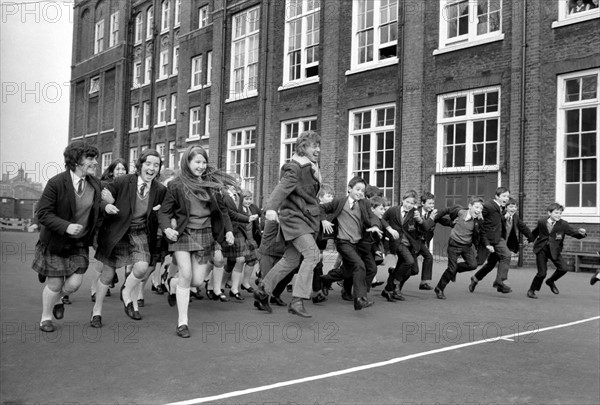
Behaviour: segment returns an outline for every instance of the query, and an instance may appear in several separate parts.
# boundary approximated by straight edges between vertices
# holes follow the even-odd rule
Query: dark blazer
[[[137,186],[138,178],[138,174],[128,174],[118,178],[113,182],[106,185],[107,190],[111,192],[115,200],[114,205],[119,209],[119,213],[115,214],[106,214],[104,218],[98,234],[98,253],[104,257],[110,257],[111,253],[116,245],[125,235],[128,231],[132,220],[138,191]],[[158,229],[158,224],[157,211],[152,208],[161,204],[166,194],[166,187],[154,179],[151,184],[148,199],[148,205],[146,215],[146,229],[150,253],[154,253],[156,249],[156,245]]]
[[[501,239],[506,237],[505,232],[505,218],[501,208],[494,200],[489,200],[484,203],[482,213],[483,219],[483,226],[485,230],[486,237],[490,245],[498,244]]]
[[[334,199],[332,202],[320,205],[321,217],[325,219],[327,214],[331,214],[327,218],[331,218],[330,221],[334,223],[334,231],[331,237],[337,237],[339,227],[338,218],[348,200],[348,196]],[[362,199],[357,201],[361,214],[362,230],[361,239],[364,238],[369,237],[369,232],[364,232],[373,226],[381,227],[380,221],[375,215],[370,208],[370,202],[366,199]]]
[[[315,234],[319,231],[320,221],[320,213],[317,195],[321,183],[314,175],[311,163],[301,164],[294,159],[282,166],[279,184],[273,190],[267,203],[265,209],[278,211],[281,233],[286,241],[292,240],[309,233]]]
[[[176,178],[168,184],[165,198],[158,213],[159,224],[161,229],[172,228],[171,223],[171,219],[175,219],[177,223],[177,230],[181,235],[186,227],[189,220],[190,205],[190,201],[185,195],[183,188],[183,184],[179,178]],[[223,200],[222,192],[212,191],[209,206],[211,213],[211,226],[214,239],[221,245],[225,245],[225,234],[228,232],[233,232],[231,221],[227,209]]]
[[[520,233],[527,237],[528,241],[532,243],[535,238],[532,233],[525,223],[519,217],[518,213],[514,213],[512,219],[513,224],[509,234],[507,236],[507,246],[513,253],[518,253],[519,249],[519,244],[517,230],[518,229]]]
[[[86,232],[82,239],[71,238],[66,232],[69,225],[73,223],[76,209],[75,190],[73,186],[70,169],[51,178],[47,184],[38,203],[37,216],[38,221],[41,226],[40,235],[40,241],[48,246],[50,253],[60,255],[68,255],[71,248],[74,244],[80,242],[87,246],[92,244],[99,213],[104,206],[101,199],[101,185],[99,180],[92,176],[86,176],[86,182],[93,187],[95,193]]]
[[[405,235],[410,244],[413,251],[419,251],[422,243],[421,236],[422,232],[427,231],[424,225],[417,222],[414,215],[416,208],[409,210],[406,214],[404,222],[401,215],[402,206],[398,205],[389,208],[384,214],[383,219],[388,222],[390,226],[400,234],[399,240],[394,240],[395,244],[401,243],[402,235]]]
[[[241,196],[238,198],[239,202],[236,206],[235,200],[227,193],[223,193],[223,201],[227,209],[228,214],[230,218],[232,227],[234,234],[238,235],[239,234],[243,235],[245,239],[248,239],[247,228],[248,223],[249,225],[249,216],[243,212],[243,205]]]
[[[457,206],[444,208],[438,211],[435,220],[436,223],[440,223],[443,225],[453,227],[458,219],[458,215],[460,211],[467,211],[468,209],[458,205]],[[484,248],[489,244],[486,236],[486,232],[483,226],[483,220],[474,217],[474,226],[472,238],[472,243],[479,251],[488,250]]]
[[[279,229],[279,224],[277,221],[265,220],[264,233],[263,231],[261,242],[258,250],[261,255],[271,256],[274,257],[281,258],[285,251],[285,243],[282,239],[278,239]]]
[[[548,232],[548,228],[547,223],[548,217],[544,216],[539,219],[536,228],[532,231],[532,235],[536,238],[533,248],[533,253],[538,254],[547,244],[549,246],[552,259],[556,260],[561,254],[563,247],[563,243],[566,235],[579,239],[585,238],[588,235],[582,235],[566,221],[562,220],[557,221],[554,225],[551,232]]]
[[[419,211],[424,221],[421,227],[419,232],[420,238],[423,243],[428,246],[433,237],[436,224],[434,218],[430,217],[426,219],[425,217],[425,213],[423,209],[419,208]]]
[[[251,204],[249,207],[251,214],[259,215],[257,219],[253,221],[252,235],[256,243],[260,245],[262,238],[262,230],[263,226],[261,222],[262,214],[262,210],[254,204]]]

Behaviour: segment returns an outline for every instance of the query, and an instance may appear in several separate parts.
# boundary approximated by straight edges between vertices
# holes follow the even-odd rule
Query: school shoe
[[[255,300],[253,304],[255,308],[256,308],[261,311],[265,311],[264,307],[257,301]]]
[[[354,298],[354,309],[357,310],[361,310],[368,307],[372,306],[374,303],[373,301],[369,300],[365,297],[356,297],[358,298]]]
[[[199,289],[194,290],[196,291],[190,291],[191,296],[192,296],[198,300],[200,300],[204,299],[204,297],[201,293]]]
[[[444,294],[443,290],[442,290],[437,287],[435,287],[434,290],[435,293],[437,298],[440,299],[445,300],[446,298],[445,294]]]
[[[106,297],[110,297],[111,295],[111,291],[109,290],[111,289],[107,290],[106,295]]]
[[[328,296],[329,292],[330,289],[331,291],[331,288],[333,281],[328,279],[325,275],[321,275],[323,276],[320,276],[321,286],[321,292],[322,292],[324,296]]]
[[[305,308],[304,307],[303,300],[300,298],[293,298],[292,302],[289,304],[288,308],[288,312],[292,314],[297,315],[304,318],[311,318],[312,316],[306,312]]]
[[[343,300],[348,301],[353,301],[354,299],[352,295],[352,294],[347,293],[345,290],[342,290],[341,296]]]
[[[143,307],[145,306],[145,302],[144,299],[138,299],[137,302],[138,303],[138,307]]]
[[[527,293],[527,297],[529,298],[536,299],[538,298],[537,295],[536,295],[534,290],[528,290]]]
[[[208,299],[213,300],[218,300],[218,297],[214,291],[209,289],[206,289],[206,295]]]
[[[383,281],[376,281],[371,283],[371,288],[379,287],[380,286],[386,283]]]
[[[510,287],[503,283],[499,283],[495,281],[493,284],[493,287],[497,289],[497,291],[504,294],[511,293],[512,291],[512,289]]]
[[[46,279],[46,276],[38,273],[38,281],[41,283],[45,283]]]
[[[234,294],[231,290],[229,293],[230,298],[231,297],[234,298],[239,301],[243,301],[244,299],[239,292],[235,293]]]
[[[140,320],[142,319],[140,314],[139,311],[134,310],[133,304],[131,301],[129,304],[125,306],[124,310],[127,316],[134,320]]]
[[[167,298],[169,306],[173,307],[175,306],[177,302],[176,301],[176,294],[170,294],[170,292],[167,296]]]
[[[254,292],[254,288],[250,286],[248,287],[246,287],[242,284],[240,287],[241,289],[246,291],[251,294]]]
[[[431,290],[434,288],[432,287],[427,283],[424,283],[419,285],[419,290]]]
[[[592,278],[590,280],[590,285],[595,285],[598,281],[598,277],[600,273],[600,272],[596,272],[596,274],[592,276]]]
[[[392,298],[394,298],[394,300],[401,301],[405,301],[406,299],[402,294],[400,291],[393,291],[392,294]]]
[[[64,306],[61,302],[61,304],[58,304],[54,305],[52,312],[54,317],[57,319],[62,319],[64,316]]]
[[[61,300],[64,305],[70,305],[73,303],[70,300],[69,295],[65,295],[61,297]]]
[[[324,302],[327,300],[327,296],[326,298],[321,291],[318,291],[312,298],[312,302],[315,304],[322,303],[320,302]]]
[[[190,338],[191,334],[190,333],[187,325],[181,325],[176,328],[176,333],[178,337],[185,338]]]
[[[258,288],[253,294],[253,296],[256,302],[258,302],[263,309],[268,313],[272,313],[272,309],[269,304],[269,295],[264,291],[264,287],[260,284]]]
[[[114,288],[115,286],[119,281],[119,280],[117,275],[116,272],[109,286],[109,288]]]
[[[54,331],[55,329],[54,325],[53,324],[50,320],[46,320],[41,322],[39,327],[42,332],[50,333]]]
[[[559,291],[554,281],[548,280],[545,282],[549,287],[552,292],[553,293],[558,295],[559,293]]]
[[[287,304],[278,296],[272,295],[269,300],[270,304],[274,304],[278,306],[287,306]]]
[[[395,302],[395,300],[393,297],[393,292],[391,291],[383,290],[381,293],[382,296],[389,302]]]
[[[468,288],[469,292],[473,293],[475,289],[477,284],[478,284],[478,280],[474,277],[476,276],[471,276],[470,280],[471,280],[470,284]]]
[[[90,326],[94,328],[102,328],[102,324],[101,317],[100,315],[93,315],[90,322]]]
[[[91,301],[95,303],[96,301],[96,293],[93,293],[91,296]]]

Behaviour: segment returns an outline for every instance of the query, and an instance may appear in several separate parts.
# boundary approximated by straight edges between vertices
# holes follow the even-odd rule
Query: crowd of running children
[[[557,267],[545,283],[555,295],[559,293],[555,282],[566,273],[561,251],[565,237],[585,238],[586,229],[574,229],[560,217],[564,208],[558,203],[550,204],[534,230],[530,230],[517,213],[517,205],[506,188],[499,187],[490,202],[473,196],[466,207],[457,206],[436,210],[434,195],[426,191],[420,196],[412,190],[404,194],[399,205],[390,207],[380,191],[359,177],[350,179],[347,195],[335,197],[332,188],[323,183],[319,167],[320,135],[308,130],[299,136],[293,158],[281,168],[280,180],[268,199],[264,211],[254,206],[252,193],[240,188],[239,179],[209,165],[206,151],[201,146],[189,146],[182,155],[178,173],[166,168],[161,174],[162,158],[155,150],[145,149],[137,161],[134,173],[128,173],[127,163],[121,159],[114,161],[99,180],[96,176],[98,150],[84,141],[73,141],[64,151],[66,170],[49,180],[39,202],[37,216],[40,232],[32,267],[43,284],[40,329],[45,332],[55,331],[54,319],[62,319],[69,294],[78,290],[89,265],[89,247],[93,245],[98,266],[92,272],[90,325],[101,329],[103,302],[118,280],[116,269],[126,267],[125,279],[120,294],[125,314],[133,320],[141,320],[140,307],[144,306],[143,288],[149,279],[156,294],[167,294],[169,306],[177,306],[178,316],[176,335],[183,338],[190,337],[188,310],[191,295],[201,300],[200,286],[204,286],[206,296],[215,301],[244,300],[241,289],[253,295],[255,309],[272,313],[272,305],[287,307],[289,313],[311,318],[304,305],[305,299],[317,304],[326,301],[333,282],[343,285],[342,298],[352,302],[356,311],[374,305],[369,295],[372,286],[386,284],[380,294],[389,302],[405,300],[402,290],[406,280],[419,273],[417,258],[423,256],[420,290],[433,290],[437,298],[446,299],[445,288],[459,273],[472,270],[485,263],[471,278],[470,293],[497,266],[497,275],[493,285],[499,293],[510,293],[511,289],[506,283],[512,253],[519,250],[518,231],[533,245],[538,270],[527,293],[527,297],[535,299],[546,276],[548,259]],[[447,245],[448,266],[435,287],[431,286],[433,261],[429,248],[436,224],[452,227]],[[334,241],[339,258],[333,269],[323,275],[323,252],[330,240]],[[397,265],[389,268],[387,281],[376,282],[377,267],[383,265],[386,251],[397,256]],[[286,288],[292,292],[291,302],[287,305],[280,296]],[[597,272],[590,281],[593,285],[600,277]],[[169,254],[172,261],[162,266]]]

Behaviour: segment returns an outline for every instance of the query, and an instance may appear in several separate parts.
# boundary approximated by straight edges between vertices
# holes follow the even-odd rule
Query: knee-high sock
[[[96,292],[97,294],[97,284],[99,280],[100,276],[101,273],[95,270],[95,267],[94,270],[90,273],[92,274],[91,287],[91,295],[94,295]]]
[[[109,287],[108,285],[104,285],[99,279],[97,282],[96,289],[97,293],[96,296],[96,300],[93,308],[92,315],[101,315],[102,313],[103,302],[104,300]]]
[[[245,263],[243,266],[243,272],[242,270],[243,276],[242,285],[245,287],[251,286],[250,281],[251,283],[251,277],[256,266],[257,265],[249,266]]]
[[[133,306],[135,310],[138,310],[137,301],[137,294],[133,294],[138,291],[137,290],[141,284],[143,280],[136,277],[132,271],[127,278],[125,282],[125,287],[123,290],[123,299],[126,306],[129,302],[133,302]]]
[[[180,286],[177,286],[176,293],[176,297],[178,313],[178,326],[184,325],[188,325],[188,312],[190,292],[190,288],[188,287],[184,288]]]
[[[231,290],[234,294],[239,292],[239,288],[242,277],[242,273],[234,270],[231,275]]]
[[[218,294],[222,292],[222,283],[223,279],[224,269],[223,267],[213,267],[212,274],[212,284],[215,294]]]
[[[137,300],[142,299],[144,299],[144,289],[147,283],[149,278],[146,278],[140,285],[138,288],[139,289],[135,292],[137,297]]]
[[[41,321],[52,320],[53,316],[52,312],[53,308],[57,301],[60,296],[60,292],[54,292],[46,285],[43,290],[42,295],[42,302],[43,306],[42,311]]]
[[[168,283],[169,294],[175,294],[176,292],[177,291],[179,278],[178,277],[174,277],[169,280]]]

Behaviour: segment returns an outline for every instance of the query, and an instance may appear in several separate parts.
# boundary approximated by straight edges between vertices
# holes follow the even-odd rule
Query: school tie
[[[548,226],[548,231],[550,234],[552,230],[555,223],[554,221],[549,221]]]
[[[507,219],[507,228],[509,228],[509,230],[512,226],[512,216],[508,215],[510,216],[507,216],[506,221]]]
[[[426,211],[424,217],[425,215],[425,219],[429,219],[431,211]]]
[[[145,193],[146,187],[146,183],[142,183],[141,188],[140,186],[139,194],[140,198],[143,198]]]
[[[78,186],[77,193],[80,194],[83,192],[84,180],[84,178],[81,178],[78,183]]]
[[[352,201],[354,202],[350,203],[350,209],[353,210],[356,203],[356,201]]]

